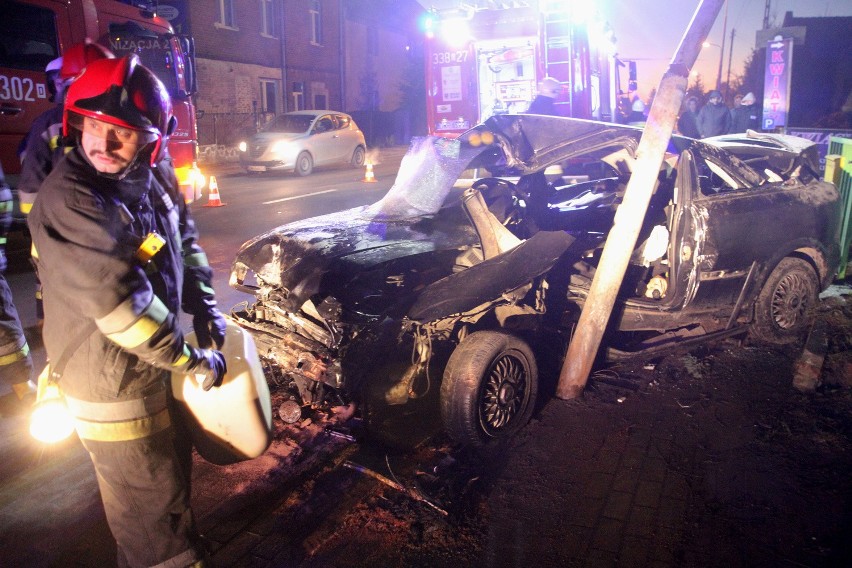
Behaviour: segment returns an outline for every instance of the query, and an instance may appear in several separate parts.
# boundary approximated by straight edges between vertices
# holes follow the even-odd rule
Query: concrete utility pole
[[[731,33],[729,51],[729,55],[727,72],[726,87],[726,99],[730,92],[730,81],[732,60],[733,48],[734,48],[735,28],[732,28]]]
[[[702,0],[697,9],[658,88],[638,147],[635,168],[628,183],[622,203],[617,211],[580,318],[563,363],[556,395],[564,400],[579,397],[584,388],[640,231],[651,195],[688,85],[689,73],[720,10],[724,0]]]
[[[729,2],[725,1],[725,11],[723,21],[722,40],[720,50],[719,63],[716,84],[716,90],[721,91],[721,81],[723,64],[723,60],[725,48],[725,42],[727,31],[727,25],[728,3]]]

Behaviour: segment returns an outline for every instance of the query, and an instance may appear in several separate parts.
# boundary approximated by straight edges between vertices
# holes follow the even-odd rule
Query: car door
[[[690,215],[692,219],[693,233],[691,237],[695,258],[695,283],[691,308],[711,311],[717,308],[721,313],[729,314],[745,283],[753,262],[756,270],[761,270],[777,255],[778,245],[786,240],[785,233],[796,220],[790,219],[776,184],[766,183],[752,170],[720,149],[698,144],[687,151],[691,165],[688,195]]]
[[[336,126],[336,122],[333,115],[329,114],[324,114],[315,121],[310,138],[314,153],[314,161],[316,165],[321,165],[339,161],[342,153],[340,139]]]
[[[669,261],[671,268],[671,276],[669,286],[669,301],[672,306],[684,308],[690,306],[697,292],[700,281],[698,275],[697,257],[702,252],[695,249],[703,245],[704,219],[699,209],[693,207],[691,199],[693,180],[696,176],[691,152],[683,152],[678,161],[678,170],[675,182],[674,194],[669,217],[670,246]]]
[[[362,143],[357,129],[353,127],[352,120],[349,116],[338,114],[336,118],[338,129],[337,131],[341,145],[341,160],[347,162],[351,160],[355,148]]]
[[[335,149],[334,162],[349,162],[354,146],[352,142],[351,132],[348,127],[348,123],[341,115],[333,115],[334,129],[332,139]]]

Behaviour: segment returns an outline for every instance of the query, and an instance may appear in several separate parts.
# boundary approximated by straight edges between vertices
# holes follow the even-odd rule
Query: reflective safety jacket
[[[139,164],[121,181],[97,172],[77,147],[61,160],[44,182],[28,219],[33,245],[33,255],[43,287],[45,317],[43,336],[49,360],[55,364],[70,344],[81,344],[69,357],[59,385],[78,424],[80,437],[96,440],[124,440],[149,435],[169,425],[163,414],[168,374],[163,371],[186,370],[191,358],[178,323],[179,308],[191,314],[205,314],[215,303],[208,260],[197,243],[197,232],[183,201],[178,198],[173,170],[167,164],[155,169]],[[155,233],[163,239],[148,263],[141,252],[148,236]],[[80,342],[79,335],[97,327]]]
[[[21,212],[26,215],[30,212],[36,196],[42,183],[68,149],[62,146],[62,137],[63,105],[57,105],[43,113],[35,119],[27,136],[18,187]]]

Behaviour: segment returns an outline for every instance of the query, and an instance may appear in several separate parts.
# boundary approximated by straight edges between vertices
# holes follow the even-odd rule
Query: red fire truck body
[[[618,75],[611,34],[606,26],[586,11],[581,11],[575,2],[542,1],[514,2],[512,7],[457,10],[432,12],[426,43],[427,120],[430,134],[454,137],[494,114],[525,112],[536,95],[538,83],[547,76],[556,79],[563,88],[555,103],[558,115],[610,121],[615,115],[618,89]]]
[[[3,2],[4,13],[0,21],[0,83],[0,159],[7,178],[14,187],[21,167],[18,150],[34,119],[51,106],[45,83],[45,65],[70,46],[89,38],[107,47],[119,57],[133,53],[163,81],[171,96],[178,129],[172,134],[168,147],[185,199],[190,202],[198,198],[205,181],[197,166],[197,135],[194,104],[192,98],[195,83],[192,39],[175,35],[167,21],[142,8],[114,0],[15,0]]]

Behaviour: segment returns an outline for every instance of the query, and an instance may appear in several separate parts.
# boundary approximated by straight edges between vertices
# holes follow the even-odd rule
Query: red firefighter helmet
[[[154,165],[163,157],[168,139],[176,127],[176,120],[173,115],[170,97],[163,83],[148,69],[139,62],[138,56],[132,55],[115,59],[103,59],[90,63],[69,89],[66,98],[63,121],[63,128],[66,136],[70,135],[70,127],[81,129],[83,117],[93,118],[120,127],[127,128],[149,134],[144,138],[147,143],[154,143],[151,153],[150,165]]]
[[[75,44],[68,48],[63,54],[60,72],[60,76],[63,81],[67,81],[76,78],[85,68],[89,64],[100,59],[115,58],[114,54],[106,48],[98,44],[94,43],[88,38],[83,42]]]

